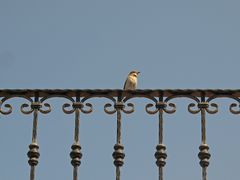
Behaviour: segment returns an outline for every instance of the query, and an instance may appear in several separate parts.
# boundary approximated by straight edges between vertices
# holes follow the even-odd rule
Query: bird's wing
[[[126,88],[126,86],[128,78],[125,80],[125,81],[123,89],[125,90]]]

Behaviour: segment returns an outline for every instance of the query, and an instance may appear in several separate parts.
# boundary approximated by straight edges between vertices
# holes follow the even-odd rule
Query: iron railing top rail
[[[140,89],[132,90],[112,89],[0,89],[0,97],[16,95],[22,95],[26,96],[31,97],[35,96],[37,93],[38,97],[43,97],[51,95],[60,96],[65,95],[73,97],[80,96],[84,97],[85,96],[89,96],[93,95],[99,97],[106,95],[115,96],[115,97],[119,95],[119,92],[122,96],[131,95],[138,96],[140,97],[145,95],[148,94],[148,95],[157,97],[161,95],[164,97],[166,97],[174,95],[190,95],[199,97],[203,96],[207,97],[211,97],[215,95],[231,95],[236,97],[240,97],[240,89]]]
[[[8,99],[21,97],[27,99],[26,103],[21,104],[20,109],[23,114],[33,114],[32,142],[29,146],[29,150],[27,154],[29,159],[28,162],[31,167],[30,172],[30,180],[35,180],[35,170],[40,156],[39,147],[37,140],[38,114],[41,113],[46,114],[52,111],[50,103],[45,103],[45,100],[54,97],[63,97],[71,101],[62,105],[63,112],[67,114],[75,113],[74,141],[71,147],[70,157],[73,168],[73,180],[78,180],[78,167],[80,166],[82,157],[80,141],[80,113],[84,113],[87,114],[92,112],[93,106],[92,104],[86,101],[93,97],[103,97],[108,98],[111,102],[104,105],[104,112],[108,114],[112,114],[116,113],[117,117],[116,139],[116,143],[114,146],[114,151],[112,155],[114,159],[114,164],[116,167],[116,180],[120,180],[121,174],[121,170],[120,170],[124,163],[124,159],[125,155],[124,150],[124,146],[122,143],[122,113],[130,114],[130,113],[134,112],[134,104],[126,102],[132,98],[139,97],[147,98],[153,101],[144,106],[147,113],[152,115],[158,113],[158,143],[156,147],[156,151],[154,155],[156,159],[156,164],[158,167],[158,180],[163,180],[163,169],[166,163],[167,154],[166,151],[166,147],[163,142],[163,124],[164,120],[163,116],[165,113],[170,114],[175,113],[177,107],[175,103],[169,102],[175,98],[184,97],[194,100],[188,106],[188,111],[193,114],[197,114],[200,113],[201,119],[201,142],[198,155],[202,169],[202,180],[207,180],[207,169],[209,165],[209,160],[211,156],[206,139],[206,113],[213,114],[218,113],[218,104],[211,101],[222,97],[232,99],[234,102],[230,104],[229,111],[234,114],[240,114],[240,89],[139,89],[133,90],[111,89],[0,89],[0,115],[7,115],[11,113],[13,109],[11,104],[6,103]]]

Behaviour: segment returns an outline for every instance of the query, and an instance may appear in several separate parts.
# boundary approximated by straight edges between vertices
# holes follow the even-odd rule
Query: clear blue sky
[[[38,1],[0,0],[0,76],[1,88],[99,88],[103,89],[108,88],[114,89],[121,88],[129,71],[135,69],[141,71],[138,89],[161,88],[239,88],[240,33],[240,2],[236,0],[181,1],[131,0],[116,1],[110,0],[83,0],[79,1],[47,0]],[[197,157],[200,140],[200,126],[199,116],[189,114],[186,109],[189,100],[178,100],[179,107],[177,113],[165,116],[165,137],[164,141],[167,147],[168,157],[165,172],[165,179],[200,179],[201,173]],[[144,105],[149,101],[135,99],[136,112],[130,115],[123,115],[123,140],[126,156],[122,174],[123,180],[136,180],[157,179],[157,169],[155,165],[154,153],[157,142],[157,116],[147,115],[144,111]],[[40,147],[40,162],[37,168],[37,179],[57,179],[62,180],[71,179],[72,171],[69,155],[70,147],[73,142],[73,116],[63,114],[60,107],[64,100],[54,99],[50,101],[54,107],[53,111],[48,115],[40,115],[38,140]],[[80,168],[80,179],[92,180],[97,179],[114,179],[115,171],[111,156],[115,142],[115,116],[106,115],[103,111],[103,107],[106,100],[92,100],[95,106],[93,114],[81,116],[81,142],[83,155],[82,164]],[[238,140],[240,133],[239,129],[240,125],[239,116],[228,113],[229,100],[220,100],[222,107],[217,115],[211,115],[207,124],[207,140],[212,156],[209,169],[209,179],[227,180],[235,180],[239,177],[240,145]],[[20,115],[18,106],[24,100],[10,100],[15,106],[15,111],[10,116],[0,116],[0,139],[1,145],[0,152],[0,179],[7,180],[28,179],[29,171],[26,155],[31,139],[32,116]]]

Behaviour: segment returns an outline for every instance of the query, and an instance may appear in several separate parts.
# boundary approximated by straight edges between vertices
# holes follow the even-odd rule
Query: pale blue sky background
[[[240,30],[240,2],[236,0],[181,1],[129,0],[116,1],[112,0],[84,0],[78,1],[48,0],[36,1],[0,0],[0,76],[1,88],[77,88],[82,89],[89,88],[114,89],[121,88],[129,71],[135,69],[142,72],[139,78],[139,89],[180,88],[239,88]],[[200,140],[200,115],[190,115],[186,109],[189,100],[177,100],[179,110],[173,115],[166,115],[165,126],[165,137],[164,141],[167,147],[168,157],[165,172],[165,180],[184,179],[200,179],[201,171],[197,157]],[[107,115],[103,111],[105,100],[96,99],[91,101],[95,105],[93,114],[81,116],[81,141],[83,157],[80,169],[80,179],[92,180],[99,179],[113,180],[115,175],[115,169],[113,165],[111,156],[115,142],[116,117]],[[144,111],[144,105],[149,101],[135,98],[136,112],[130,115],[123,115],[123,143],[125,147],[126,158],[122,173],[122,180],[136,180],[157,179],[157,170],[154,156],[157,139],[157,116],[147,115]],[[70,147],[73,142],[73,116],[64,114],[61,110],[61,104],[67,101],[52,99],[53,111],[48,115],[40,115],[38,140],[40,147],[40,162],[37,168],[37,179],[55,179],[62,180],[71,179],[72,171],[69,155]],[[232,101],[224,100],[218,100],[222,105],[218,114],[208,117],[207,130],[207,141],[210,147],[211,156],[209,171],[209,180],[235,180],[239,178],[239,153],[240,149],[239,136],[239,129],[240,125],[239,116],[228,113],[228,104]],[[18,105],[24,100],[11,100],[16,110],[10,116],[0,116],[0,139],[1,145],[0,152],[0,179],[7,180],[28,179],[29,171],[26,154],[31,140],[32,116],[20,115]]]

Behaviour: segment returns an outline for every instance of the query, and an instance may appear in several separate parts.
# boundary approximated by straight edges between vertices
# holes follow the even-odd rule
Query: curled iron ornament
[[[213,96],[208,98],[207,102],[209,102],[215,99],[220,98],[229,98],[234,100],[238,102],[236,103],[231,103],[229,106],[229,111],[234,114],[240,114],[240,100],[239,98],[232,95],[215,95]],[[238,109],[235,108],[238,107]]]
[[[240,114],[240,104],[232,103],[231,105],[230,103],[229,110],[230,112],[234,114]],[[238,110],[233,109],[236,107],[238,107]]]
[[[176,105],[173,103],[168,103],[166,107],[165,109],[164,107],[164,111],[169,114],[172,114],[176,112]],[[171,109],[167,109],[167,107],[171,107]]]
[[[194,103],[190,103],[188,106],[188,111],[193,114],[196,114],[200,112],[202,108],[206,110],[209,114],[214,114],[218,112],[218,105],[215,103],[211,103],[209,106],[209,101],[210,101],[215,98],[209,98],[208,101],[204,102],[200,102],[200,99],[199,101],[198,97],[190,95],[174,95],[172,96],[171,96],[167,98],[166,98],[165,102],[167,102],[171,100],[176,98],[180,98],[184,97],[189,98],[195,101]],[[174,108],[176,108],[175,104],[174,103]]]
[[[81,109],[81,112],[86,113],[84,114],[88,114],[92,112],[93,111],[93,107],[91,103],[87,103],[84,105],[83,106]],[[84,109],[85,106],[89,107],[87,108],[89,109]]]
[[[117,111],[116,110],[113,104],[109,103],[108,103],[104,105],[104,109],[105,113],[109,114],[113,114]],[[81,107],[81,111],[84,113],[88,113],[87,114],[92,112],[93,108],[92,104],[90,103],[86,103],[85,106],[86,106],[90,109],[86,110],[82,108]],[[83,103],[84,103],[88,100],[95,97],[99,97],[98,95],[89,95],[85,97],[80,101]],[[110,100],[115,104],[116,104],[116,99],[109,95],[105,95],[101,96],[101,97],[106,98]],[[108,110],[110,109],[107,109],[111,107],[114,107],[113,110]],[[125,111],[128,112],[128,110]],[[130,104],[129,106],[131,106]]]
[[[190,103],[188,106],[188,111],[193,114],[196,114],[200,112],[202,110],[194,103]],[[195,109],[194,110],[194,108],[195,108]]]
[[[93,111],[93,107],[92,104],[88,103],[85,104],[85,105],[81,102],[73,102],[72,104],[68,103],[63,104],[62,107],[63,112],[67,114],[73,114],[71,113],[75,112],[76,108],[79,108],[81,111],[82,112],[86,114],[91,113]],[[89,107],[87,108],[89,109],[84,109],[85,106]]]
[[[42,104],[39,102],[32,102],[32,104],[30,105],[26,103],[22,104],[20,108],[21,112],[24,114],[30,114],[35,110],[33,109],[38,109],[39,111],[40,112],[44,114],[46,114],[50,112],[51,112],[51,105],[47,103]],[[46,107],[46,109],[43,109],[43,107]]]
[[[176,112],[176,105],[173,103],[157,102],[155,105],[155,109],[151,110],[150,108],[154,107],[154,105],[155,104],[149,103],[145,106],[145,109],[148,114],[155,114],[161,110],[161,109],[165,112],[169,114],[172,114]],[[169,110],[168,107],[171,107]]]
[[[5,102],[10,99],[20,97],[18,98],[22,98],[25,99],[31,103],[33,102],[31,98],[25,96],[21,96],[17,95],[18,96],[12,96],[4,97],[0,102],[0,113],[4,115],[8,115],[8,114],[12,113],[13,109],[12,105],[8,104],[4,104],[4,101]],[[4,109],[5,108],[8,110],[4,110],[2,106],[3,106],[3,103],[4,105]],[[20,109],[21,111],[21,108]]]
[[[74,102],[74,99],[73,98],[66,95],[49,95],[47,96],[46,96],[42,98],[41,97],[40,103],[43,103],[43,106],[47,108],[46,109],[40,108],[39,111],[44,114],[46,114],[50,112],[51,112],[52,109],[50,104],[48,103],[44,103],[44,101],[49,100],[49,99],[58,97],[67,99],[72,102]],[[63,110],[66,114],[67,113],[67,109],[66,112],[65,112],[64,108],[65,110],[65,108],[71,106],[69,103],[69,106],[67,105],[68,103],[64,103],[62,107]]]
[[[2,107],[2,104],[4,103],[0,102],[0,113],[4,115],[8,115],[8,114],[12,113],[13,108],[12,107],[10,104],[4,104],[4,107],[8,110],[4,110]]]
[[[117,111],[116,110],[115,108],[111,110],[108,110],[109,107],[113,107],[114,106],[110,103],[108,103],[104,105],[104,109],[105,113],[109,114],[113,114]]]
[[[49,103],[45,103],[44,102],[43,107],[46,107],[46,109],[40,108],[39,111],[44,114],[46,114],[50,112],[51,112],[52,108],[51,110],[51,105]]]
[[[131,99],[138,97],[143,97],[151,100],[156,103],[158,102],[157,99],[152,96],[146,95],[148,96],[137,96],[129,95],[131,96],[127,96],[123,99],[123,103],[124,103]],[[150,114],[154,114],[158,111],[157,109],[155,113],[155,110],[152,110],[148,109],[154,106],[152,103],[148,103],[145,107],[146,112],[148,112]],[[128,103],[127,106],[131,106],[132,108],[129,113],[125,111],[124,107],[123,109],[123,112],[128,113],[128,114],[134,112],[134,104],[132,103]]]
[[[200,111],[200,109],[197,104],[201,103],[200,102],[200,101],[196,96],[190,95],[174,95],[167,97],[164,102],[167,103],[172,100],[174,99],[181,98],[187,98],[192,100],[196,102],[192,103],[190,103],[187,108],[190,113],[195,114],[199,113]],[[174,113],[176,110],[176,105],[173,103],[169,103],[168,106],[172,107],[172,111],[171,109],[170,112],[167,110],[164,111],[171,114]]]
[[[206,111],[210,114],[214,114],[218,112],[218,105],[215,103],[210,103],[210,107],[213,107],[211,110],[208,106],[208,108],[206,108]]]
[[[145,106],[146,113],[147,112],[149,114],[155,114],[160,110],[155,107],[155,109],[153,110],[148,109],[155,106],[153,105],[155,104],[149,103]]]
[[[75,110],[72,106],[72,105],[68,103],[65,103],[62,105],[62,109],[64,113],[68,114],[72,114]],[[68,107],[69,109],[67,109]],[[69,107],[70,107],[71,108],[69,108]]]
[[[30,103],[23,103],[20,107],[20,111],[24,114],[30,114],[35,110],[33,109],[38,109],[41,113],[46,114],[50,112],[51,111],[51,107],[50,104],[46,103],[43,104],[44,107],[46,107],[46,109],[42,109],[42,105],[41,102],[32,102],[34,101],[30,98],[25,96],[9,96],[11,97],[6,97],[1,100],[0,103],[0,113],[6,115],[11,113],[13,109],[11,105],[10,104],[6,104],[3,106],[9,110],[3,110],[2,107],[3,103],[7,100],[11,99],[12,98],[17,98],[17,97],[26,99]]]
[[[128,109],[127,110],[125,104],[121,102],[118,102],[114,104],[114,105],[110,103],[108,103],[104,105],[104,109],[105,113],[109,114],[113,114],[117,112],[117,109],[121,109],[124,113],[129,114],[134,112],[134,104],[132,103],[127,103],[127,106],[130,108]],[[114,109],[109,109],[111,107]]]
[[[127,106],[131,108],[127,110],[126,108],[125,110],[125,106],[122,110],[123,112],[127,114],[133,113],[134,111],[134,104],[132,103],[127,103]]]
[[[34,110],[34,109],[30,107],[32,106],[26,103],[25,103],[21,105],[20,110],[23,114],[31,114]]]
[[[206,110],[206,112],[208,112],[210,114],[214,114],[218,112],[218,105],[215,103],[211,103],[210,106],[208,102],[199,102],[198,104],[192,103],[191,102],[188,106],[188,111],[193,114],[196,114],[200,112],[202,108]]]

